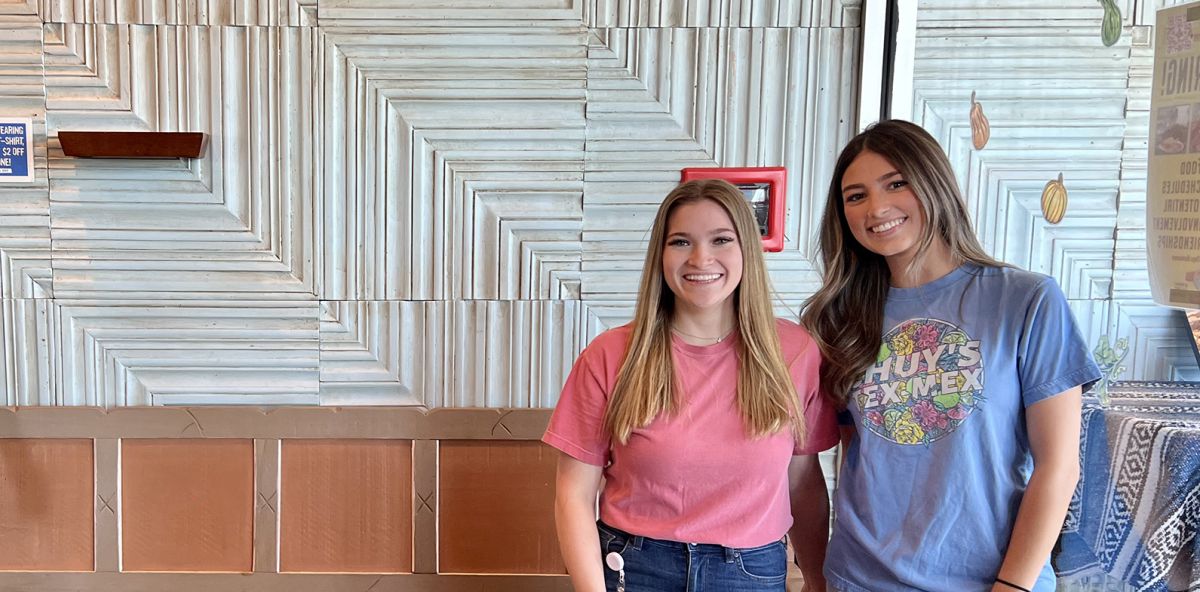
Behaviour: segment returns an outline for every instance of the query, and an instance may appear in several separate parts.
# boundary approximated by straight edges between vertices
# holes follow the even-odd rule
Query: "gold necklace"
[[[714,341],[714,343],[720,343],[731,334],[734,332],[734,328],[729,329],[724,335],[716,337],[710,337],[696,336],[677,329],[672,323],[671,328],[672,331],[680,335],[694,339]]]

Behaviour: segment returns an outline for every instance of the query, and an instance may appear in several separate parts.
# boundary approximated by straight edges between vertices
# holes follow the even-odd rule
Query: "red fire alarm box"
[[[783,231],[785,211],[785,197],[786,169],[782,167],[747,167],[745,168],[683,168],[681,174],[681,182],[699,179],[723,179],[738,187],[746,198],[754,212],[759,228],[764,251],[773,252],[782,251],[784,242]]]

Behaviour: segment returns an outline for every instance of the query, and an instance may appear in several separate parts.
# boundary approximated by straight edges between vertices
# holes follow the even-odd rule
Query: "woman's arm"
[[[793,525],[790,531],[791,540],[797,555],[797,562],[803,574],[805,591],[826,591],[826,584],[823,572],[829,528],[829,504],[825,481],[817,454],[793,456],[788,468]]]
[[[583,462],[561,452],[557,465],[555,509],[556,530],[562,555],[574,589],[578,592],[605,592],[598,532],[596,525],[596,503],[603,468]]]
[[[1027,589],[1032,589],[1061,531],[1069,503],[1079,478],[1079,447],[1081,423],[1081,387],[1075,387],[1026,407],[1026,422],[1034,464],[1034,469],[1020,505],[1005,557],[997,577]],[[995,592],[1016,592],[1015,588],[997,582],[991,589]]]

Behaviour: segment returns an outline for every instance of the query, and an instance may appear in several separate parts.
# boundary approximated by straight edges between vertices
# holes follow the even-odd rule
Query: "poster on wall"
[[[1153,298],[1159,304],[1183,308],[1200,308],[1200,1],[1161,10],[1157,12],[1154,64],[1148,149],[1148,179],[1146,212],[1148,265]]]
[[[34,170],[32,158],[32,120],[28,118],[12,118],[0,117],[0,183],[29,183],[34,181]]]

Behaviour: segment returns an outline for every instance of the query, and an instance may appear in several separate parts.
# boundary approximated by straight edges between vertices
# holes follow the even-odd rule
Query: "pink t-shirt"
[[[802,403],[808,436],[801,446],[787,429],[766,438],[748,437],[736,401],[738,337],[710,346],[695,346],[673,339],[673,359],[680,384],[680,410],[673,416],[662,415],[644,428],[633,430],[627,445],[615,445],[603,430],[603,419],[632,328],[627,325],[603,333],[590,344],[576,361],[542,441],[583,462],[604,467],[605,481],[600,500],[600,518],[609,525],[637,535],[684,542],[721,544],[730,547],[757,547],[780,539],[791,526],[787,468],[792,455],[814,454],[832,447],[839,440],[833,407],[818,394],[819,349],[804,329],[790,321],[776,320],[785,359]]]

